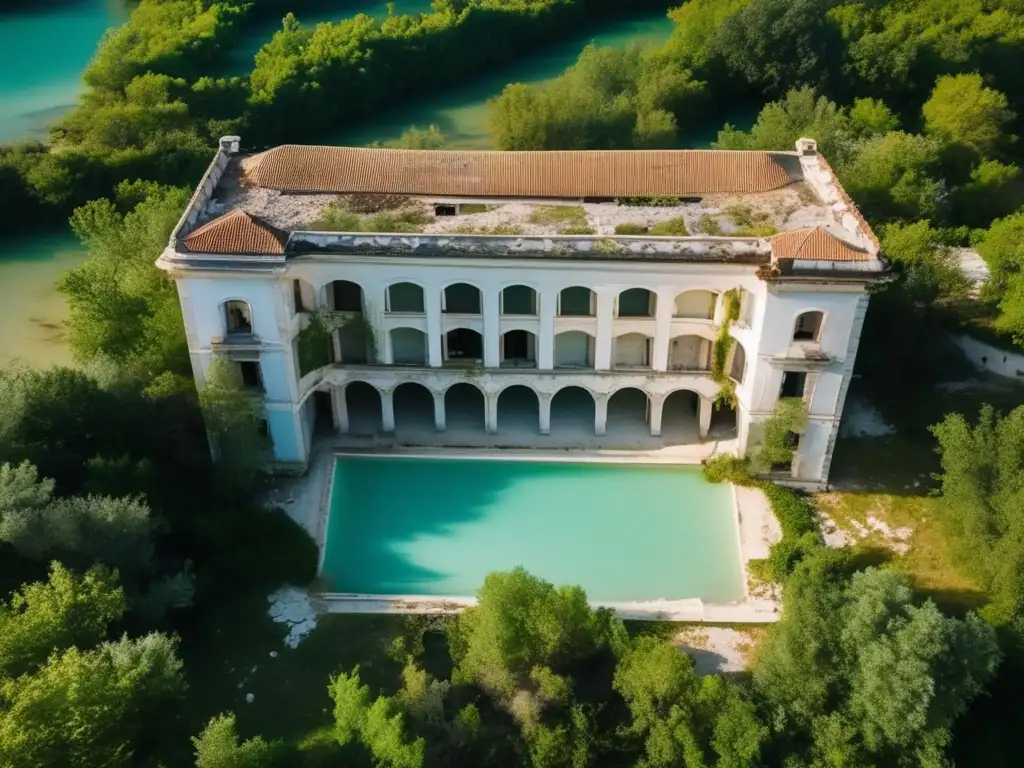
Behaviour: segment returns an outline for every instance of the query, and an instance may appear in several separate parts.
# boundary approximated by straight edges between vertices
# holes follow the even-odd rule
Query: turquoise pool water
[[[656,466],[441,458],[355,457],[337,459],[322,573],[335,591],[348,593],[473,596],[488,572],[521,566],[555,584],[580,584],[593,601],[621,601],[660,598],[697,598],[720,603],[742,600],[744,593],[730,486],[706,483],[698,468]]]

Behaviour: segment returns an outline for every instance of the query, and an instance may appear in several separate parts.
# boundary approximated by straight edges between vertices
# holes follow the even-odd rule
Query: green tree
[[[199,398],[207,428],[216,451],[218,463],[228,482],[239,488],[248,489],[252,487],[263,458],[262,451],[263,443],[258,434],[260,415],[250,393],[245,391],[237,364],[227,358],[215,357],[208,366],[205,385],[200,391]]]
[[[998,329],[1011,333],[1018,344],[1024,345],[1024,211],[994,221],[977,243],[977,249],[990,269],[990,276],[983,295],[998,304],[999,314],[995,322]]]
[[[784,725],[796,752],[804,734],[810,744],[809,757],[816,764],[942,765],[954,722],[993,677],[1000,657],[993,630],[972,614],[962,619],[944,617],[932,603],[916,604],[905,573],[871,568],[847,579],[826,560],[813,558],[803,561],[787,584],[783,617],[767,638],[754,673],[754,683],[780,728]]]
[[[752,459],[752,468],[757,472],[767,472],[778,466],[788,466],[792,463],[796,450],[796,442],[791,438],[802,433],[806,426],[808,417],[807,409],[801,398],[785,398],[779,400],[768,419],[761,423],[761,440]]]
[[[219,715],[211,719],[200,735],[192,739],[195,752],[195,768],[270,768],[275,762],[275,746],[265,741],[259,736],[240,742],[236,728],[236,719],[233,713]]]
[[[25,585],[5,603],[0,602],[0,679],[16,677],[37,668],[55,651],[62,651],[72,647],[90,648],[104,638],[108,625],[122,618],[125,608],[125,599],[115,574],[101,566],[94,566],[79,578],[55,561],[51,566],[48,582]]]
[[[59,288],[67,297],[71,312],[69,326],[72,349],[80,360],[88,361],[99,353],[124,366],[138,368],[152,375],[168,370],[184,372],[189,368],[178,296],[172,281],[155,266],[155,261],[167,244],[167,240],[189,198],[188,189],[162,187],[151,183],[125,182],[118,186],[114,199],[96,200],[76,210],[71,219],[72,228],[89,250],[90,256],[84,263],[68,272],[60,281]]]
[[[0,682],[0,695],[5,705],[0,711],[0,765],[22,768],[49,768],[56,765],[81,766],[127,766],[133,764],[133,746],[146,732],[155,733],[167,705],[183,692],[184,683],[174,641],[164,635],[152,634],[135,640],[123,639],[85,652],[76,648],[54,655],[37,672]]]
[[[982,157],[990,157],[1014,139],[1006,133],[1006,127],[1014,118],[1013,112],[1009,109],[1007,99],[1002,93],[984,86],[981,74],[973,73],[939,77],[931,96],[922,108],[926,132],[946,144],[959,145],[969,148]]]

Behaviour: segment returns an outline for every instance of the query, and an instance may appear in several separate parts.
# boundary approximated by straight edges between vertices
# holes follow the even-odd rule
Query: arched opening
[[[502,390],[498,397],[497,414],[497,424],[498,432],[503,434],[512,433],[521,433],[535,435],[539,433],[539,399],[536,393],[528,387],[523,385],[513,385]]]
[[[504,288],[501,293],[501,315],[537,315],[537,292],[529,286],[517,285]]]
[[[447,314],[480,314],[482,305],[481,292],[477,287],[466,283],[456,283],[445,288],[442,297],[442,311]]]
[[[473,365],[483,360],[483,346],[482,335],[476,331],[464,328],[458,328],[450,331],[443,337],[443,343],[444,364],[449,365]]]
[[[223,303],[226,336],[245,335],[250,335],[253,331],[251,309],[247,302],[239,300],[231,300]]]
[[[713,344],[708,340],[695,335],[683,335],[672,338],[669,345],[669,357],[668,366],[671,371],[709,371]]]
[[[745,350],[740,342],[734,338],[731,353],[732,357],[729,369],[729,376],[738,383],[742,384],[744,379],[746,366],[746,359]]]
[[[435,426],[434,409],[434,399],[432,394],[424,385],[413,382],[406,382],[397,386],[393,392],[393,402],[396,430],[434,431]]]
[[[617,304],[617,316],[623,318],[636,317],[643,318],[654,317],[656,312],[656,294],[644,288],[633,288],[624,290],[619,294]]]
[[[481,390],[469,383],[460,383],[452,385],[446,392],[444,399],[446,415],[446,425],[449,432],[460,428],[483,431],[485,427],[485,399]]]
[[[627,437],[640,439],[649,436],[649,399],[646,393],[639,389],[628,387],[616,391],[610,398],[608,402],[606,429],[609,435],[614,434],[618,437],[623,438]]]
[[[345,385],[344,394],[348,417],[350,435],[374,435],[382,430],[382,408],[380,394],[376,388],[364,382],[356,381]]]
[[[594,369],[595,340],[593,336],[581,331],[567,331],[556,335],[554,339],[554,368],[569,368]]]
[[[389,286],[387,290],[387,305],[386,312],[391,313],[408,313],[421,314],[425,312],[424,288],[416,284],[407,282],[401,282]]]
[[[292,280],[292,300],[294,313],[309,312],[314,310],[316,306],[316,293],[315,288],[305,280],[297,279]]]
[[[699,410],[700,396],[695,392],[687,390],[676,390],[668,395],[663,402],[661,435],[664,442],[677,443],[698,442],[700,438],[699,425]]]
[[[417,329],[409,328],[395,328],[390,331],[392,360],[394,365],[404,365],[423,366],[427,364],[428,354],[428,342],[426,334]]]
[[[550,423],[551,433],[562,432],[562,437],[566,437],[573,433],[585,437],[593,437],[595,427],[595,404],[594,399],[590,392],[583,388],[574,386],[570,386],[560,389],[554,396],[551,403],[551,418]]]
[[[701,319],[706,319],[710,320],[714,318],[717,294],[706,290],[690,290],[679,294],[675,300],[674,317],[678,318]]]
[[[645,369],[651,367],[651,355],[653,344],[653,339],[645,335],[637,333],[630,333],[613,338],[613,368],[636,369]]]
[[[717,401],[712,410],[708,436],[718,440],[733,439],[737,436],[737,416],[735,408],[731,405],[723,401]]]
[[[793,340],[798,341],[819,341],[820,333],[823,324],[824,314],[820,311],[808,311],[797,316],[794,327]]]
[[[502,337],[501,354],[501,367],[532,368],[536,367],[536,335],[524,330],[513,330],[505,333]]]
[[[590,288],[579,286],[564,288],[559,295],[558,315],[567,317],[571,316],[590,317],[596,315],[596,294]]]
[[[345,280],[337,280],[330,283],[327,288],[328,309],[340,312],[363,312],[363,292],[361,286],[353,282]]]
[[[340,354],[338,362],[348,365],[368,364],[371,348],[370,343],[365,326],[359,323],[351,322],[345,322],[337,328],[336,332],[338,339],[338,347]]]

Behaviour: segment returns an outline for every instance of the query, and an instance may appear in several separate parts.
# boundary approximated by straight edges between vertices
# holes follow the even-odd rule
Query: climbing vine
[[[735,389],[735,382],[727,375],[726,368],[730,352],[735,344],[735,340],[731,334],[731,326],[739,318],[740,308],[740,289],[733,289],[723,293],[723,319],[716,338],[713,344],[711,373],[712,377],[720,386],[719,393],[715,401],[715,408],[721,408],[723,403],[735,408],[737,404]]]
[[[318,313],[311,313],[309,325],[300,331],[297,337],[297,343],[300,377],[312,371],[330,364],[331,360],[331,346],[332,342],[329,328],[322,315]]]
[[[367,351],[367,360],[371,363],[378,363],[378,349],[376,335],[373,326],[366,317],[364,313],[357,313],[347,317],[341,325],[341,327],[359,333],[364,339]]]

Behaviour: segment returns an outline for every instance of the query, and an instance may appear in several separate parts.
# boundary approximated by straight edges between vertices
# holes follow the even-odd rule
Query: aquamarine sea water
[[[521,566],[552,583],[581,585],[593,601],[620,601],[659,598],[700,598],[710,602],[733,602],[744,597],[731,488],[706,482],[697,468],[657,466],[439,458],[343,457],[336,464],[323,572],[334,591],[351,593],[473,596],[488,572]]]

